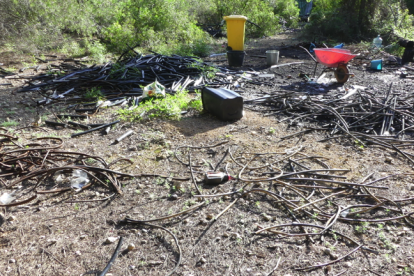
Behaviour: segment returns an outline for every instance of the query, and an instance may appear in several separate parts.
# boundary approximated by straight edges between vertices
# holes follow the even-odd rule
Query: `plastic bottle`
[[[374,37],[373,43],[375,47],[380,48],[382,44],[382,39],[379,34],[375,39]]]
[[[204,179],[205,184],[210,185],[217,185],[225,182],[232,179],[233,178],[229,175],[223,172],[219,172],[209,171],[205,173],[205,181]]]

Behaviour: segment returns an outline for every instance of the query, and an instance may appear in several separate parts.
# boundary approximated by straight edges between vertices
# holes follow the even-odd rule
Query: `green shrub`
[[[299,18],[299,8],[298,8],[296,0],[276,1],[278,0],[268,0],[270,5],[275,8],[274,9],[274,13],[278,15],[286,21],[287,27],[297,27],[297,25]]]
[[[3,127],[11,127],[19,125],[20,124],[16,121],[12,120],[10,121],[6,121],[1,123],[0,126]]]
[[[344,42],[358,42],[362,40],[370,42],[376,35],[381,34],[384,40],[384,44],[392,44],[395,40],[395,35],[407,38],[413,38],[413,16],[409,14],[400,1],[394,0],[318,0],[316,6],[312,11],[310,18],[310,23],[304,28],[303,33],[309,40],[324,40],[329,39]]]
[[[104,29],[102,33],[104,38],[109,42],[112,50],[119,51],[125,48],[126,44],[133,46],[138,45],[143,48],[148,48],[154,50],[165,48],[173,49],[178,49],[178,45],[192,45],[198,41],[203,41],[207,36],[196,24],[195,20],[188,12],[188,3],[183,0],[132,0],[124,2],[125,4],[118,14],[117,21],[113,22],[110,26]]]

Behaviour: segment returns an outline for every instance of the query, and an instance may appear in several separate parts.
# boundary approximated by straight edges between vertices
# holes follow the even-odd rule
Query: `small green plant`
[[[46,121],[48,118],[48,114],[45,114],[41,116],[41,120],[44,121]]]
[[[162,185],[166,182],[164,178],[158,177],[154,180],[154,181],[156,185]]]
[[[336,239],[337,241],[338,237],[336,233],[335,230],[332,230],[332,234],[335,241]]]
[[[270,127],[269,132],[269,134],[275,134],[276,130],[272,127]]]
[[[85,163],[89,164],[93,164],[97,162],[96,159],[92,158],[87,158],[85,161]]]
[[[19,123],[15,121],[11,120],[12,121],[7,121],[0,124],[1,127],[11,127],[19,125]]]
[[[87,51],[89,52],[90,56],[94,61],[98,63],[102,63],[105,62],[105,55],[107,52],[106,47],[98,41],[95,41],[91,43],[86,43]]]
[[[366,233],[368,228],[366,228],[370,225],[369,224],[368,222],[361,222],[361,225],[359,225],[355,226],[355,232],[359,233],[360,234]]]
[[[98,99],[99,100],[103,98],[104,96],[99,88],[94,87],[87,91],[84,95],[85,99],[90,100]]]
[[[140,261],[139,264],[139,266],[145,266],[146,264],[146,262],[144,261]]]
[[[395,247],[391,242],[391,241],[386,238],[385,233],[381,231],[378,235],[379,239],[383,242],[385,248],[389,250],[394,250],[395,248]]]
[[[193,200],[188,200],[185,202],[185,206],[189,207],[196,204],[197,203]]]
[[[317,218],[319,214],[316,212],[312,215],[313,220],[314,219],[316,219]]]
[[[74,208],[77,212],[80,208],[79,204],[75,203]]]
[[[357,147],[363,149],[364,149],[364,145],[358,140],[355,140],[354,142]]]
[[[198,93],[195,98],[191,97],[186,91],[176,92],[175,96],[167,94],[165,98],[157,99],[150,98],[146,101],[141,103],[133,109],[122,109],[118,110],[118,115],[119,113],[121,119],[127,121],[139,121],[145,118],[151,119],[156,118],[166,118],[175,120],[179,120],[181,117],[181,113],[183,110],[194,109],[201,111],[202,107],[201,97]]]
[[[255,205],[259,210],[261,208],[260,203],[260,201],[256,201],[255,204]]]
[[[410,274],[411,271],[409,267],[404,267],[402,271],[401,269],[401,271],[397,273],[397,275],[401,275]]]
[[[210,79],[214,78],[216,74],[219,70],[220,69],[210,66],[206,66],[202,65],[199,63],[193,63],[191,66],[200,70],[204,76]]]

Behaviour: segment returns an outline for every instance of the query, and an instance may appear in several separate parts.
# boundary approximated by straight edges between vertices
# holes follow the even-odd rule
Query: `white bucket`
[[[270,66],[278,64],[279,56],[279,51],[275,50],[267,50],[266,53],[267,65]]]

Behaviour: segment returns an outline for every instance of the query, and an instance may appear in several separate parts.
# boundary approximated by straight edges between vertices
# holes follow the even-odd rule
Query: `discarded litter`
[[[16,197],[12,196],[15,194],[15,191],[9,194],[10,193],[4,193],[4,194],[0,196],[0,203],[2,203],[4,205],[10,204],[13,200],[15,200]]]
[[[128,130],[128,131],[116,139],[114,143],[118,143],[120,142],[127,137],[133,134],[135,132],[132,130]]]
[[[146,86],[143,90],[143,98],[152,97],[156,97],[154,98],[161,97],[165,97],[165,87],[156,81]]]
[[[224,56],[228,53],[221,53],[217,54],[212,54],[208,57],[222,56]]]
[[[344,218],[347,217],[348,213],[349,215],[350,209],[347,209],[345,210],[340,213],[340,216]]]
[[[89,179],[87,173],[81,170],[74,170],[72,174],[72,179],[70,180],[71,184],[71,187],[77,190],[79,190],[87,184],[89,183]]]
[[[231,176],[223,172],[219,172],[209,171],[205,173],[205,178],[204,180],[205,184],[212,185],[216,185],[221,184],[228,181],[229,180],[231,180]]]
[[[382,39],[379,34],[377,37],[373,39],[373,43],[376,48],[380,48],[382,45]]]
[[[279,51],[275,50],[268,50],[266,51],[267,65],[270,66],[278,64],[279,58]]]
[[[379,71],[383,70],[382,69],[382,59],[378,59],[380,60],[372,60],[371,63],[371,69]]]

